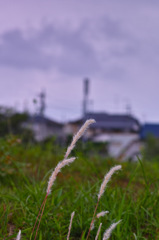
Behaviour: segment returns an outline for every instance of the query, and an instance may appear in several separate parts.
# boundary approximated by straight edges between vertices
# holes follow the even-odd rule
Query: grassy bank
[[[24,145],[16,138],[4,139],[0,141],[0,162],[1,166],[0,175],[0,235],[1,239],[14,239],[21,228],[22,232],[22,239],[30,239],[32,229],[34,225],[40,207],[45,197],[48,179],[52,171],[58,162],[62,160],[66,149],[57,145],[52,141],[42,145],[38,144],[30,144]],[[87,142],[83,147],[81,143],[81,147],[74,151],[73,156],[78,156],[74,163],[64,168],[58,176],[52,190],[52,194],[48,198],[42,219],[37,239],[45,239],[49,240],[54,239],[66,239],[71,213],[75,212],[70,239],[84,239],[88,231],[89,227],[97,200],[97,196],[101,183],[106,172],[113,166],[119,163],[98,154],[91,146],[87,152]],[[95,227],[91,234],[90,239],[94,239],[100,222],[103,222],[101,234],[98,239],[102,239],[103,233],[112,223],[122,219],[122,221],[114,231],[112,235],[111,239],[152,239],[159,239],[159,172],[159,162],[147,162],[143,160],[141,162],[133,163],[126,162],[122,164],[122,171],[114,175],[99,203],[98,212],[108,210],[109,214],[96,221]]]

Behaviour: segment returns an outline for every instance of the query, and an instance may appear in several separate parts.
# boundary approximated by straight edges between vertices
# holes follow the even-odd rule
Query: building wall
[[[94,142],[104,142],[108,143],[108,153],[111,157],[122,160],[126,160],[127,159],[135,156],[135,154],[140,152],[141,148],[141,143],[139,140],[139,135],[138,133],[124,132],[119,132],[119,133],[112,131],[105,131],[99,128],[91,128],[86,132],[85,137],[92,140]],[[67,135],[72,134],[70,135],[74,135],[79,129],[79,124],[75,124],[69,123],[65,125],[64,129],[64,133]]]
[[[99,134],[93,138],[93,141],[96,142],[107,142],[108,144],[108,152],[109,156],[110,156],[117,159],[124,160],[127,158],[131,158],[136,152],[139,152],[140,147],[139,145],[141,144],[134,144],[134,142],[139,141],[139,135],[136,133],[101,133],[103,134]],[[131,146],[132,144],[132,148]]]
[[[133,161],[137,161],[138,159],[139,156],[140,158],[142,150],[144,146],[144,144],[139,140],[140,141],[135,141],[130,144],[125,150],[123,153],[123,154],[120,155],[119,160],[125,161],[129,159],[131,159]]]
[[[130,145],[133,142],[139,139],[139,135],[138,134],[130,133],[122,133],[120,134],[111,134],[109,142],[108,149],[109,155],[115,158],[119,158],[122,153],[126,147]]]

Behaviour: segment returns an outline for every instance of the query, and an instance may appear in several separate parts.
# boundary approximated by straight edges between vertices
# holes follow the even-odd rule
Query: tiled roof
[[[109,114],[105,113],[101,112],[103,113],[88,113],[84,119],[81,119],[71,123],[73,123],[79,124],[83,122],[84,120],[89,119],[94,119],[96,120],[96,124],[91,125],[91,128],[100,128],[108,130],[115,129],[113,130],[132,131],[139,131],[140,127],[140,124],[138,120],[132,116],[131,115],[121,114]]]
[[[61,127],[64,125],[60,123],[55,121],[43,116],[37,115],[33,116],[31,116],[29,120],[32,122],[37,123],[44,123],[48,125],[49,126],[54,126]]]

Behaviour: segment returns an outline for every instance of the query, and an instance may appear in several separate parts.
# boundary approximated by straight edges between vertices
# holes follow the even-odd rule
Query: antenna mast
[[[44,91],[40,91],[42,92],[39,94],[40,101],[39,114],[40,116],[44,116],[44,114],[46,107],[46,93]]]
[[[88,101],[89,87],[89,79],[87,78],[85,79],[84,80],[84,93],[83,108],[83,117],[85,117],[88,111]]]

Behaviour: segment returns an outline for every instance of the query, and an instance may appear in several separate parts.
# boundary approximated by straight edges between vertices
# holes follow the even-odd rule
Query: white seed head
[[[67,240],[69,240],[71,230],[72,224],[72,223],[74,216],[75,212],[72,212],[70,221],[68,233],[67,238]]]
[[[97,233],[97,234],[95,238],[95,240],[97,240],[102,226],[102,223],[100,223]]]
[[[79,139],[84,133],[87,129],[92,123],[95,123],[95,120],[94,119],[90,119],[86,121],[79,130],[74,136],[72,141],[69,147],[68,147],[64,158],[67,159],[69,155],[74,148],[76,143]]]
[[[91,230],[92,231],[94,229],[95,225],[94,226],[95,220],[93,220],[91,227],[90,231]]]
[[[107,184],[109,181],[111,177],[114,173],[115,172],[121,169],[121,165],[118,165],[110,169],[110,171],[106,174],[102,183],[100,189],[98,196],[98,201],[100,199],[104,192]]]
[[[109,211],[103,211],[99,213],[96,215],[97,218],[102,217],[109,213]]]
[[[121,220],[117,222],[112,224],[105,232],[103,236],[103,240],[106,240],[110,238],[112,232],[115,228],[121,221]]]
[[[109,213],[109,211],[103,211],[99,213],[96,215],[96,218],[95,217],[94,219],[91,226],[91,232],[94,228],[95,226],[95,222],[97,217],[98,218],[102,217]]]
[[[21,238],[21,230],[19,230],[18,235],[17,234],[16,240],[20,240]]]
[[[51,188],[56,179],[57,175],[61,170],[63,167],[73,162],[73,161],[77,158],[73,157],[69,159],[64,159],[64,160],[58,163],[56,167],[52,173],[48,182],[47,193],[48,194],[52,193],[51,192]]]
[[[90,124],[95,123],[95,120],[94,119],[90,119],[88,120],[87,120],[77,133],[73,138],[72,142],[69,147],[68,147],[63,161],[59,162],[54,171],[53,171],[48,183],[47,192],[47,194],[50,194],[51,192],[51,188],[56,178],[58,173],[60,172],[61,168],[62,168],[70,163],[71,163],[76,159],[74,158],[67,159],[69,155],[75,146],[76,143],[79,139],[84,133],[89,126]]]

